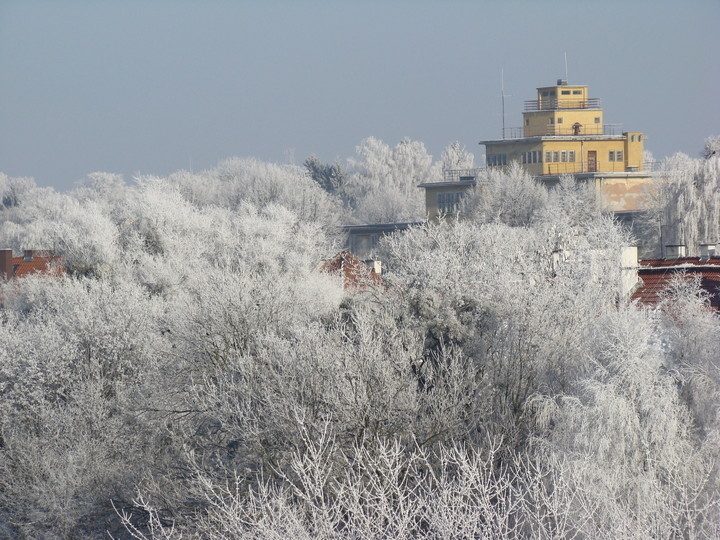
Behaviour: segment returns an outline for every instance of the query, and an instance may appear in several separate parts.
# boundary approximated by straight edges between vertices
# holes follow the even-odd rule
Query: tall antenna
[[[504,69],[501,69],[501,88],[502,110],[502,138],[505,139],[505,105],[504,82]]]
[[[568,81],[568,67],[567,58],[567,54],[565,51],[564,55],[565,63],[565,80]]]
[[[505,139],[506,137],[505,114],[505,99],[506,95],[504,91],[504,69],[501,69],[501,87],[502,109],[502,138]],[[508,95],[507,97],[512,97]]]

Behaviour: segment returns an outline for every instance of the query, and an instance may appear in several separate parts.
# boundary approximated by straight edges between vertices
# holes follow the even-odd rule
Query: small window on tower
[[[529,126],[529,119],[526,119],[525,121],[525,125],[528,126]]]
[[[568,161],[571,162],[575,162],[575,151],[569,151],[568,154]]]
[[[561,162],[567,162],[567,152],[565,151],[561,151]]]
[[[600,117],[595,117],[594,119],[594,123],[599,124],[600,122]]]
[[[546,151],[545,154],[545,162],[551,162],[552,160],[552,152],[548,151]]]
[[[582,93],[582,91],[580,90],[573,90],[573,95],[581,95]]]
[[[563,90],[561,91],[562,95],[570,95],[570,90]]]
[[[616,154],[616,161],[621,162],[623,161],[623,151],[617,151]]]
[[[615,151],[609,151],[609,161],[614,162],[615,160]]]
[[[557,123],[559,124],[563,123],[563,119],[564,118],[560,117],[557,119]]]
[[[553,162],[558,162],[559,160],[559,153],[558,151],[554,151],[553,154]]]

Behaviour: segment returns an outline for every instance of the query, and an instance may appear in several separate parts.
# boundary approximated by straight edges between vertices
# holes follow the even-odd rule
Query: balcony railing
[[[463,180],[475,179],[484,168],[470,168],[468,169],[443,169],[443,175],[444,181],[449,182],[455,182]]]
[[[615,136],[624,134],[622,124],[611,124],[597,125],[593,124],[587,125],[582,125],[578,128],[571,125],[548,124],[542,133],[535,132],[532,136],[581,136],[585,135],[598,136]],[[503,139],[514,139],[526,137],[523,127],[509,127],[503,129]]]
[[[643,169],[639,169],[638,167],[628,166],[623,162],[597,161],[578,161],[576,162],[548,162],[542,163],[542,175],[555,175],[585,173],[590,173],[594,172],[603,173],[640,172],[648,172],[652,170],[652,164],[648,163],[643,165]]]
[[[601,105],[600,98],[590,98],[582,100],[550,98],[541,98],[543,99],[524,101],[524,112],[533,112],[547,110],[570,109],[599,109]]]

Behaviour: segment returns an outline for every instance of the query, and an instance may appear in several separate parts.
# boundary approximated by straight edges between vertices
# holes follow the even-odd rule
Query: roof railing
[[[599,98],[590,98],[581,100],[545,97],[540,99],[524,101],[524,112],[534,112],[547,110],[570,109],[598,109],[602,106]]]
[[[443,169],[443,178],[445,182],[455,182],[463,180],[474,180],[480,173],[485,168],[467,168],[465,169]]]
[[[511,127],[503,128],[502,133],[502,139],[517,139],[536,136],[617,136],[623,134],[623,125],[618,123],[598,125],[598,124],[582,125],[578,126],[571,124],[566,125],[552,124],[547,124],[545,128],[544,132],[530,135],[525,135],[525,128],[521,127]]]

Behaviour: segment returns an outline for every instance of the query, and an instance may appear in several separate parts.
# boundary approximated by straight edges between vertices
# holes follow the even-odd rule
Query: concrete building
[[[606,209],[622,216],[642,210],[647,188],[651,181],[650,173],[646,171],[643,160],[644,146],[644,133],[635,131],[623,131],[619,124],[604,124],[604,114],[599,99],[590,97],[588,86],[570,85],[561,78],[556,85],[537,88],[536,99],[525,102],[522,127],[505,128],[501,138],[481,141],[486,149],[486,167],[502,167],[516,161],[532,175],[550,186],[557,183],[562,174],[571,174],[579,181],[593,184]],[[466,189],[475,185],[479,169],[462,171],[446,171],[442,182],[426,183],[419,186],[426,190],[426,206],[429,219],[436,219],[440,213],[452,213]]]

